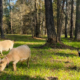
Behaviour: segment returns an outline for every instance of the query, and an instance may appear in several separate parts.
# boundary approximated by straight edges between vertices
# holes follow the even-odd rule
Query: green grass
[[[26,44],[30,47],[32,56],[31,55],[31,59],[29,63],[30,63],[30,67],[28,69],[25,61],[22,65],[21,65],[20,61],[17,65],[17,71],[12,71],[12,63],[10,63],[8,68],[4,68],[6,69],[4,71],[0,73],[0,80],[48,80],[49,77],[54,77],[52,78],[57,77],[58,79],[59,80],[80,80],[80,57],[78,57],[78,54],[76,50],[64,49],[56,49],[45,47],[41,49],[40,48],[36,48],[34,47],[40,46],[44,44],[45,44],[46,40],[46,38],[38,39],[33,38],[29,35],[6,35],[6,38],[13,40],[15,40],[14,48],[15,47],[19,46],[25,44]],[[67,45],[74,47],[80,48],[80,42],[76,42],[75,40],[75,42],[68,39],[62,38],[62,42]],[[8,54],[9,51],[5,52],[3,52],[4,56],[3,56],[0,55],[1,59],[2,58],[7,54]],[[61,44],[57,44],[58,46]]]

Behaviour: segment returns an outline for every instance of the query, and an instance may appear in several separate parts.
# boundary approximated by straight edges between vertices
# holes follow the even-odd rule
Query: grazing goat
[[[27,64],[29,68],[29,62],[28,64],[29,60],[30,56],[31,58],[31,53],[30,48],[26,45],[22,45],[16,48],[13,48],[6,56],[6,57],[1,60],[0,63],[0,71],[3,71],[5,69],[6,65],[10,63],[11,62],[13,62],[13,70],[16,71],[16,64],[20,61],[22,61],[27,60]]]
[[[3,56],[2,51],[7,51],[12,49],[14,44],[14,41],[8,40],[3,40],[5,41],[0,41],[0,50],[1,56],[2,54]]]

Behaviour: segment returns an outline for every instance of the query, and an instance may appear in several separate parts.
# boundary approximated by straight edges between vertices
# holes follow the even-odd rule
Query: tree
[[[9,4],[10,16],[10,26],[11,32],[10,30],[11,34],[13,34],[12,25],[12,13],[11,4],[10,0],[9,0]]]
[[[75,34],[75,39],[80,40],[80,0],[77,0],[76,5],[76,21]]]
[[[65,38],[67,38],[67,29],[68,17],[68,1],[66,0],[66,8],[65,19]]]
[[[40,27],[38,19],[39,21],[38,17],[39,19],[38,11],[38,2],[39,4],[38,0],[35,0],[35,29],[34,33],[35,31],[34,36],[36,37],[40,37]]]
[[[61,40],[61,33],[62,29],[63,19],[64,8],[64,4],[65,0],[60,1],[62,0],[57,0],[57,42],[60,42]]]
[[[57,42],[60,41],[60,31],[61,27],[60,22],[61,21],[60,16],[60,0],[57,0]]]
[[[46,22],[47,33],[48,39],[49,44],[50,43],[54,41],[55,43],[56,41],[56,34],[54,25],[53,16],[53,11],[52,4],[52,0],[45,0],[45,10]]]
[[[0,0],[0,28],[1,34],[1,38],[4,38],[4,35],[2,27],[2,23],[3,11],[2,0]]]
[[[73,0],[71,2],[71,18],[70,23],[71,21],[70,32],[70,38],[73,38],[73,8],[74,10],[73,6],[74,2]]]

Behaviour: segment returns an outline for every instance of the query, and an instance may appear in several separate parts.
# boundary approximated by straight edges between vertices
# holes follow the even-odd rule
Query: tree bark
[[[60,28],[61,30],[60,19],[60,0],[57,0],[57,42],[60,41],[60,30],[61,32]]]
[[[75,34],[75,38],[76,40],[80,40],[80,0],[77,0],[76,4],[77,2],[76,7],[76,21]]]
[[[66,0],[66,8],[65,19],[65,38],[67,38],[67,29],[68,17],[68,1]]]
[[[73,8],[74,10],[73,6],[74,2],[73,0],[71,2],[71,21],[70,32],[70,38],[73,38]]]
[[[47,31],[48,41],[49,43],[53,41],[56,42],[56,34],[54,25],[53,16],[53,11],[52,4],[52,0],[45,0],[45,11],[46,21],[46,25]]]
[[[38,20],[38,15],[37,4],[37,0],[35,0],[35,32],[34,30],[35,34],[34,32],[34,37],[40,37],[40,28]]]
[[[63,16],[64,8],[64,4],[65,0],[63,0],[63,2],[61,6],[61,1],[59,0],[57,0],[57,42],[60,42],[61,40],[61,34],[63,21]]]
[[[10,33],[13,34],[12,23],[12,12],[10,2],[10,0],[9,0],[9,4],[10,14],[10,29],[11,29]]]
[[[1,38],[4,38],[4,35],[2,27],[2,24],[3,20],[2,22],[3,15],[3,11],[2,0],[0,0],[0,26]]]

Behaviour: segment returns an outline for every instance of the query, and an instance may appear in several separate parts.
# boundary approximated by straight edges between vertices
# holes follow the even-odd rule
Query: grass
[[[33,38],[29,35],[6,35],[6,38],[13,40],[15,40],[14,48],[15,47],[19,46],[25,44],[26,44],[30,47],[32,55],[31,58],[30,62],[30,66],[28,69],[25,61],[22,65],[21,65],[20,61],[17,65],[17,71],[12,71],[12,63],[10,63],[8,68],[4,68],[6,69],[4,71],[0,73],[0,80],[50,80],[52,78],[58,78],[58,80],[80,80],[80,57],[78,57],[78,54],[76,50],[64,49],[56,49],[45,47],[41,49],[40,48],[36,48],[34,47],[40,46],[44,44],[45,44],[46,40],[46,38],[37,38],[39,39]],[[62,37],[62,42],[67,45],[74,47],[80,48],[80,42],[72,41],[68,39],[66,39]],[[3,52],[4,56],[3,56],[0,55],[1,59],[2,58],[7,54],[8,54],[9,51],[5,52]],[[59,45],[58,43],[57,45]]]

